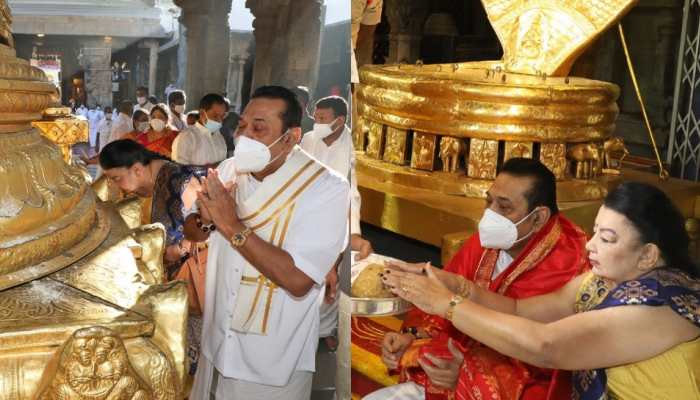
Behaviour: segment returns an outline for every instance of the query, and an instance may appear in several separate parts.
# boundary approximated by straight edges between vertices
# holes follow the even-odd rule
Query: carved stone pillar
[[[194,104],[198,103],[202,96],[208,93],[223,93],[226,87],[226,80],[228,68],[229,34],[228,16],[231,9],[231,0],[176,0],[175,3],[183,9],[180,19],[185,28],[184,36],[186,44],[186,69],[184,88],[188,97]]]
[[[385,0],[384,11],[388,19],[391,32],[389,36],[390,48],[387,63],[413,63],[419,59],[420,55],[420,46],[423,28],[429,7],[427,1],[421,0]]]
[[[156,91],[158,54],[159,43],[155,40],[149,40],[145,43],[149,50],[149,67],[148,84],[148,88],[149,94],[155,95]]]
[[[250,55],[248,51],[252,40],[252,32],[232,32],[230,40],[229,63],[229,67],[227,83],[227,94],[232,103],[232,106],[235,111],[240,113],[242,107],[243,91],[245,75],[245,66]]]
[[[103,107],[112,105],[111,78],[111,47],[82,47],[81,52],[82,56],[80,60],[80,64],[85,70],[85,84],[87,96],[87,105],[91,108],[99,104]]]

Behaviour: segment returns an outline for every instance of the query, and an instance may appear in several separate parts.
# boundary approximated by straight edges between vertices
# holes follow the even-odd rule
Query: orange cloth
[[[166,127],[162,132],[156,132],[152,130],[145,132],[132,131],[122,136],[122,139],[130,139],[139,143],[149,150],[170,158],[172,153],[172,145],[179,132]],[[150,141],[149,135],[154,139]]]
[[[570,377],[568,373],[537,368],[500,354],[459,332],[448,320],[413,309],[404,322],[404,327],[422,327],[432,335],[431,347],[435,348],[446,347],[447,340],[451,337],[463,352],[465,357],[455,393],[433,387],[423,370],[415,367],[401,369],[401,381],[412,380],[426,387],[426,400],[453,398],[464,400],[480,399],[503,400],[543,400],[569,399],[571,395]],[[483,288],[516,299],[530,297],[555,291],[576,276],[590,268],[585,250],[586,234],[580,229],[560,214],[553,217],[533,238],[517,258],[495,279],[491,279],[498,255],[498,250],[482,248],[477,234],[473,235],[448,264],[445,270],[462,275]]]

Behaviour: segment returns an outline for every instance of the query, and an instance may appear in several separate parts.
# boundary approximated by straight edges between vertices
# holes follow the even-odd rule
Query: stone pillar
[[[182,8],[181,23],[185,26],[186,56],[186,68],[184,87],[191,105],[196,105],[204,94],[211,93],[223,93],[226,89],[226,80],[228,68],[229,34],[228,16],[231,9],[231,0],[176,0],[175,4]]]
[[[386,61],[388,63],[415,63],[420,57],[420,46],[423,28],[428,11],[429,5],[426,0],[385,0],[384,7],[384,11],[387,17],[390,28],[389,42],[390,42],[389,56]]]
[[[232,32],[230,41],[229,62],[229,67],[227,83],[227,94],[235,111],[240,113],[242,107],[243,91],[245,75],[244,76],[246,62],[250,56],[249,49],[252,39],[252,32]]]
[[[252,88],[269,84],[276,84],[286,86],[304,85],[309,86],[313,85],[317,74],[322,20],[322,0],[308,0],[301,2],[292,2],[288,0],[246,0],[246,7],[250,9],[255,18],[253,23],[256,49]]]
[[[150,95],[155,95],[156,93],[157,72],[158,54],[159,45],[158,41],[154,40],[148,40],[146,44],[149,50],[149,65],[148,86],[148,90]]]
[[[85,69],[85,85],[87,97],[87,105],[92,108],[99,104],[103,107],[112,105],[111,78],[111,47],[82,47],[81,52],[80,65]]]

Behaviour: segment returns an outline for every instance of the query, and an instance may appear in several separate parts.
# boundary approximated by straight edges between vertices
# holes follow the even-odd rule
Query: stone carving
[[[380,159],[382,154],[384,143],[384,127],[382,124],[369,121],[369,130],[367,136],[367,140],[366,155],[372,158]]]
[[[583,143],[572,146],[567,152],[567,158],[572,161],[577,179],[592,179],[600,174],[601,164],[600,148],[594,143]]]
[[[435,152],[437,144],[437,136],[435,135],[417,132],[414,133],[411,162],[411,167],[413,168],[433,171],[435,162]]]
[[[566,176],[566,169],[567,165],[566,154],[566,147],[564,143],[542,143],[540,150],[540,161],[551,170],[557,180],[563,180]]]
[[[440,139],[440,149],[439,156],[442,161],[442,171],[453,173],[459,169],[459,162],[460,158],[465,152],[465,147],[464,143],[461,139],[445,136]]]
[[[506,141],[505,144],[504,162],[512,158],[532,158],[533,150],[533,143],[517,142],[510,142]]]
[[[619,174],[619,169],[624,158],[630,154],[624,143],[623,138],[615,137],[605,141],[603,147],[603,167],[607,173],[616,173],[612,171],[617,171]],[[614,162],[613,153],[618,153],[621,152],[622,156]]]
[[[468,167],[468,176],[472,178],[485,179],[495,179],[497,170],[498,152],[498,142],[494,140],[475,139],[471,139],[469,148]]]
[[[386,142],[383,157],[384,161],[399,165],[404,165],[407,158],[407,141],[408,131],[392,127],[387,127],[386,136]]]
[[[116,333],[104,327],[96,326],[75,331],[73,335],[66,343],[60,352],[56,374],[50,383],[39,396],[38,400],[149,400],[155,398],[141,379],[135,372],[129,361],[126,350],[122,341]]]

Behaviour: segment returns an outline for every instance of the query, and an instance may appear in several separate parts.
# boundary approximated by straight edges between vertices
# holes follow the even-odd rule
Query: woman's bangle
[[[458,295],[453,295],[451,299],[447,310],[445,314],[445,319],[446,319],[452,322],[453,317],[453,313],[454,311],[456,306],[461,303],[465,300],[462,296]]]

